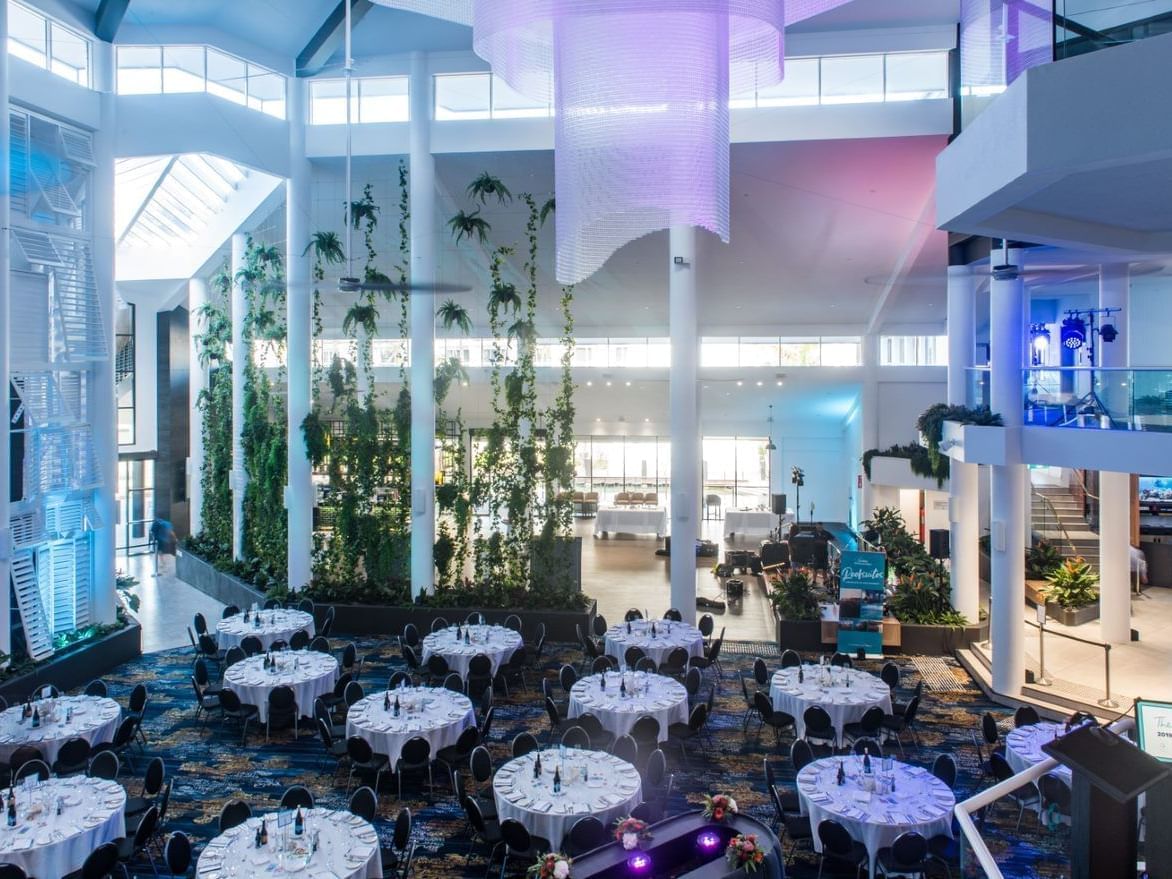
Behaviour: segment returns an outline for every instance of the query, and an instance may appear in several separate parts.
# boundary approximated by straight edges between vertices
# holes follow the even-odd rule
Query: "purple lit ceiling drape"
[[[1053,10],[1051,0],[961,0],[961,80],[963,86],[978,88],[1005,86],[1014,82],[1026,69],[1053,60]]]
[[[704,228],[729,241],[729,96],[779,83],[783,76],[785,26],[843,4],[848,0],[374,0],[380,4],[472,25],[474,49],[513,90],[555,106],[556,274],[561,283],[575,283],[591,275],[621,246],[646,234],[678,224]]]

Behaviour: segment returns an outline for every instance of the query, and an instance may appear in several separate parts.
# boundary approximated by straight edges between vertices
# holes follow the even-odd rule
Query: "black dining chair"
[[[880,678],[889,688],[893,694],[899,688],[900,680],[900,676],[899,667],[893,662],[888,661],[884,663],[880,672]]]
[[[834,667],[853,669],[853,661],[849,654],[842,652],[835,652],[831,658],[830,665]]]
[[[443,629],[449,628],[449,622],[443,617],[437,617],[432,620],[430,627],[430,632],[433,634]]]
[[[957,776],[957,765],[955,760],[950,754],[942,753],[937,755],[933,763],[931,771],[934,776],[943,782],[951,789],[955,787]]]
[[[488,870],[490,870],[495,860],[496,853],[503,843],[499,823],[495,820],[485,819],[476,800],[468,796],[464,796],[460,802],[463,809],[468,823],[469,837],[469,847],[466,853],[466,861],[470,859],[472,853],[477,843],[483,843],[489,850]]]
[[[106,698],[104,697],[108,697],[108,687],[105,681],[99,678],[91,681],[85,688],[84,693],[85,696]]]
[[[643,614],[638,608],[631,608],[624,614],[624,622],[632,622],[643,619]]]
[[[543,840],[539,844],[522,823],[512,819],[507,819],[500,823],[500,833],[504,844],[502,858],[501,877],[506,876],[508,871],[508,863],[511,858],[520,858],[523,863],[528,864],[536,860],[542,852],[548,850],[549,844]]]
[[[525,731],[514,736],[511,745],[511,754],[514,759],[523,756],[536,750],[540,747],[537,738],[531,733]]]
[[[222,724],[230,720],[241,723],[241,743],[245,743],[249,723],[258,717],[258,706],[243,704],[235,692],[229,688],[225,688],[220,691],[220,702],[222,718]],[[124,722],[133,721],[133,718],[127,718]]]
[[[790,758],[794,771],[795,775],[816,758],[810,743],[803,738],[798,738],[791,744],[790,753]]]
[[[348,794],[355,774],[375,778],[372,787],[377,793],[382,774],[388,770],[388,756],[379,754],[375,754],[369,742],[359,736],[350,736],[346,741],[346,748],[350,763],[350,770],[347,787]]]
[[[260,638],[254,635],[249,635],[240,640],[240,648],[243,650],[246,657],[254,656],[264,652],[264,645]]]
[[[302,785],[293,785],[286,789],[281,798],[280,805],[281,810],[306,809],[313,809],[315,801],[312,792],[306,787]]]
[[[607,750],[614,741],[614,735],[603,727],[601,720],[593,714],[586,712],[574,719],[575,724],[587,733],[589,740],[589,747],[594,750]]]
[[[796,735],[796,719],[791,715],[781,710],[774,708],[768,695],[763,690],[759,690],[753,695],[754,709],[758,714],[763,725],[767,725],[774,729],[776,745],[781,746],[781,733],[786,730]]]
[[[779,800],[783,808],[787,813],[800,811],[801,805],[797,790],[779,783],[775,761],[763,757],[763,765],[766,785],[771,797]]]
[[[144,775],[141,795],[133,797],[128,797],[123,810],[127,816],[139,815],[158,802],[158,797],[164,786],[166,778],[165,764],[161,757],[154,757],[150,762]]]
[[[1040,718],[1038,711],[1031,705],[1022,705],[1015,710],[1014,721],[1015,728],[1019,728],[1025,726],[1039,724]]]
[[[176,831],[169,836],[164,846],[163,857],[169,873],[174,877],[186,877],[193,860],[192,848],[189,837],[181,831]]]
[[[568,836],[567,854],[572,858],[584,854],[610,842],[610,835],[606,828],[598,818],[588,814],[574,822],[570,829]]]
[[[660,665],[658,670],[659,674],[679,679],[684,675],[688,667],[689,657],[688,649],[682,647],[676,647],[671,650]]]
[[[1019,787],[1004,796],[1020,807],[1015,829],[1020,829],[1022,819],[1027,809],[1031,809],[1038,806],[1040,801],[1040,795],[1037,787],[1032,782]],[[995,752],[990,757],[992,773],[995,780],[1001,782],[1011,779],[1015,773],[1004,756]],[[987,809],[986,814],[993,808],[992,803]]]
[[[302,650],[308,648],[311,641],[309,633],[304,629],[299,629],[292,634],[290,638],[289,645],[292,650]]]
[[[819,856],[819,878],[828,864],[837,870],[843,868],[854,869],[856,877],[862,876],[863,870],[869,866],[869,855],[865,846],[853,839],[843,825],[832,819],[823,819],[818,826],[818,835],[822,850]]]
[[[295,733],[295,738],[299,737],[299,723],[300,711],[296,702],[296,694],[290,686],[278,686],[271,689],[268,696],[267,713],[265,727],[266,743],[270,740],[271,729],[285,727],[293,725]]]
[[[919,832],[909,831],[900,834],[893,842],[891,846],[880,849],[876,861],[880,876],[897,875],[927,877],[929,855],[927,841]]]
[[[918,737],[915,730],[915,721],[920,702],[920,696],[913,696],[902,713],[885,716],[882,725],[884,740],[894,738],[900,748],[901,754],[905,752],[901,734],[906,731],[910,733],[914,744],[918,746]]]
[[[787,649],[782,653],[781,662],[781,668],[783,669],[800,667],[801,663],[801,659],[800,654],[796,651],[791,649]]]
[[[462,767],[468,763],[474,750],[480,744],[480,731],[475,725],[466,728],[461,732],[455,744],[439,749],[435,755],[435,761],[441,763],[446,768],[454,789],[456,776]]]
[[[708,717],[708,703],[701,703],[691,710],[687,723],[674,723],[669,725],[667,742],[679,747],[682,763],[687,764],[687,744],[699,740]]]
[[[843,728],[843,738],[849,744],[861,739],[879,739],[885,714],[881,707],[873,706],[864,712],[859,721],[846,724]]]
[[[397,689],[402,686],[412,686],[411,676],[406,672],[400,670],[392,673],[388,681],[387,689],[392,690]]]
[[[113,873],[118,864],[119,858],[119,848],[114,842],[107,842],[97,847],[86,857],[80,870],[66,875],[65,879],[104,879]]]
[[[880,759],[884,757],[884,752],[882,747],[878,741],[874,739],[864,737],[854,741],[851,750],[854,755],[862,757],[869,756],[874,759]]]
[[[632,764],[637,764],[638,760],[638,746],[634,739],[629,735],[621,735],[616,738],[611,748],[611,753],[614,757]]]
[[[683,616],[681,611],[677,608],[668,608],[663,615],[663,619],[675,622],[683,622]]]
[[[835,751],[838,736],[829,713],[820,705],[814,705],[807,708],[802,715],[805,728],[804,736],[811,744],[818,756],[823,757],[832,755]]]
[[[644,763],[651,753],[659,747],[661,727],[657,717],[650,715],[640,715],[631,727],[630,734],[638,746],[638,764]]]
[[[398,799],[402,800],[402,787],[403,775],[408,772],[419,772],[422,777],[422,772],[426,770],[430,797],[434,797],[434,791],[432,771],[433,762],[430,743],[427,739],[417,736],[405,742],[395,763],[393,771],[397,781],[398,791]]]
[[[373,824],[377,816],[377,798],[373,789],[368,786],[361,786],[350,796],[347,808],[353,814]]]
[[[591,745],[589,735],[585,729],[580,726],[574,725],[566,729],[563,733],[561,739],[561,746],[567,748],[574,748],[582,750],[589,750]]]
[[[116,754],[111,751],[101,751],[91,757],[87,771],[89,777],[107,780],[116,780],[120,772],[120,763]]]
[[[319,635],[313,638],[309,644],[309,649],[313,651],[328,654],[331,652],[331,647],[328,639]]]
[[[53,764],[53,771],[59,778],[82,773],[87,771],[91,752],[91,745],[85,738],[76,737],[69,739],[62,744],[58,751],[57,758]]]
[[[252,810],[248,803],[240,799],[232,799],[222,807],[218,823],[219,833],[222,834],[227,831],[246,822],[252,815]]]

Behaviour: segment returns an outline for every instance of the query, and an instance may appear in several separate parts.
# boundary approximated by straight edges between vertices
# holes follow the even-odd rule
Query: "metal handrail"
[[[1060,766],[1059,761],[1049,757],[1025,770],[957,804],[954,809],[954,815],[960,830],[987,879],[1004,879],[1004,875],[980,834],[972,818],[973,814],[1023,786],[1034,782],[1043,775]],[[1128,716],[1112,722],[1107,728],[1117,733],[1122,734],[1134,728],[1134,721]],[[962,872],[964,867],[962,849]]]
[[[1041,500],[1053,515],[1055,524],[1062,535],[1071,554],[1077,556],[1078,552],[1068,532],[1062,523],[1057,510],[1048,498],[1031,485],[1031,495]]]
[[[1040,630],[1042,639],[1048,633],[1063,638],[1103,649],[1105,662],[1105,697],[1097,702],[1100,706],[1108,708],[1118,708],[1118,703],[1111,696],[1110,656],[1111,644],[1104,642],[1096,641],[1083,638],[1063,632],[1048,629],[1043,625],[1026,618],[1026,624]],[[1044,666],[1040,670],[1044,680]]]
[[[1091,492],[1088,486],[1081,470],[1077,468],[1071,468],[1071,471],[1075,476],[1084,494],[1096,501],[1098,501],[1099,497]]]

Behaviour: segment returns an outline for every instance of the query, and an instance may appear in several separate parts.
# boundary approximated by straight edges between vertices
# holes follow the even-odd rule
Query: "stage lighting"
[[[1070,317],[1063,320],[1061,327],[1061,343],[1064,348],[1075,350],[1082,348],[1086,341],[1086,323],[1079,317]]]
[[[1118,336],[1118,332],[1113,324],[1108,323],[1102,325],[1099,331],[1099,334],[1103,341],[1109,343],[1115,341]]]

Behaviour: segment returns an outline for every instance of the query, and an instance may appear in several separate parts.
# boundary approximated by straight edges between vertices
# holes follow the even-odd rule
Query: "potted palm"
[[[1100,610],[1099,603],[1098,576],[1084,559],[1077,557],[1065,561],[1051,572],[1047,578],[1048,586],[1044,592],[1048,617],[1068,626],[1076,626],[1098,618]]]

